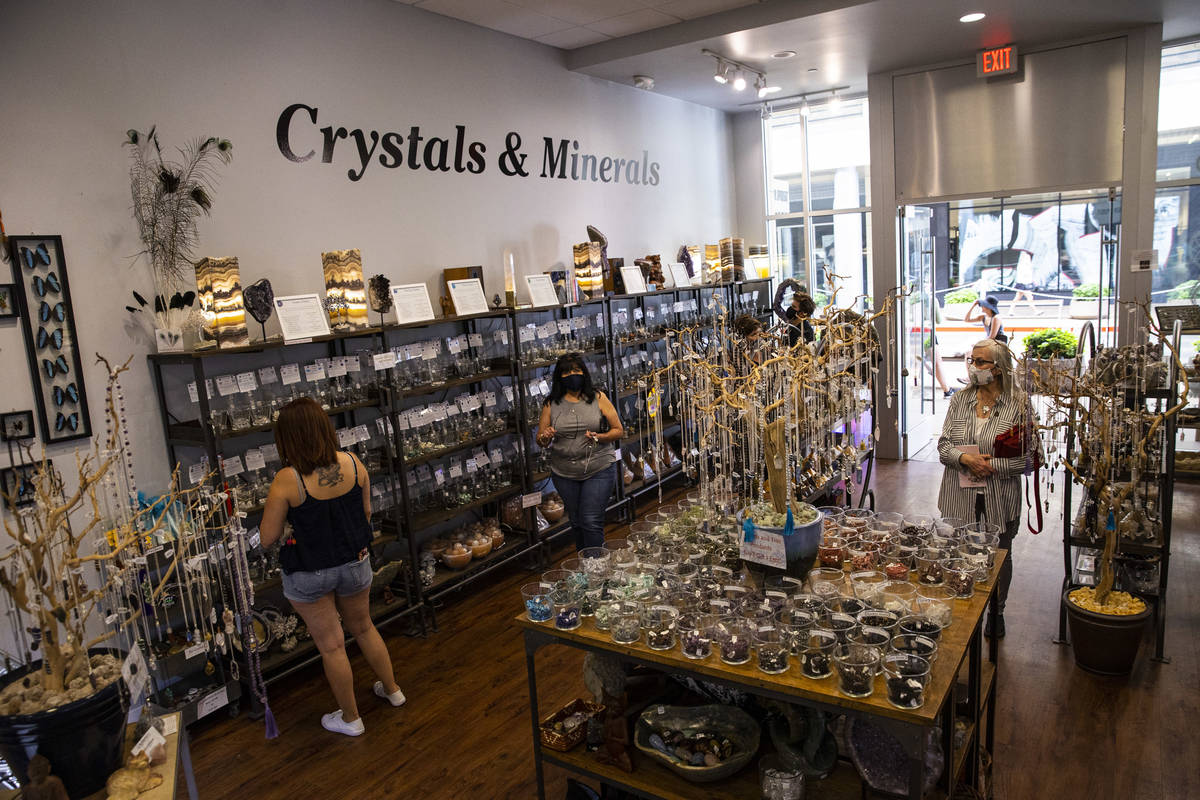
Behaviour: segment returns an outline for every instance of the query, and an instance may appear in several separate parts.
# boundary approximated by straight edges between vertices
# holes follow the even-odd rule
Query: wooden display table
[[[983,655],[983,616],[995,589],[995,580],[1008,551],[1000,550],[990,582],[976,588],[971,600],[953,600],[953,623],[941,633],[922,708],[904,711],[888,703],[883,676],[876,677],[875,692],[868,698],[850,698],[838,692],[836,675],[818,681],[802,676],[796,663],[782,675],[767,675],[756,668],[754,659],[740,667],[723,664],[715,652],[707,660],[687,660],[678,649],[655,652],[642,643],[623,645],[612,642],[608,632],[595,630],[589,617],[574,631],[557,630],[552,622],[530,622],[523,613],[515,620],[524,632],[538,797],[545,799],[544,761],[618,786],[643,798],[751,798],[759,795],[756,760],[732,778],[709,784],[692,784],[629,747],[636,768],[632,774],[598,762],[581,747],[565,754],[541,748],[535,653],[544,645],[559,644],[616,657],[626,662],[697,678],[768,698],[866,719],[898,739],[909,759],[908,798],[917,800],[924,795],[926,731],[935,725],[941,727],[946,797],[951,797],[964,768],[971,783],[976,779],[980,741],[977,734],[983,726],[988,750],[993,750],[997,644],[993,637],[986,662]],[[860,797],[860,783],[837,769],[832,779],[808,783],[808,797]],[[964,679],[970,711],[966,738],[956,750],[954,743],[955,714],[954,687]]]

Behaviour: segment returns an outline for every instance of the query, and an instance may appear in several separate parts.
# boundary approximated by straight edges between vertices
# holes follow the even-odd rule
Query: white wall
[[[735,214],[737,235],[743,237],[747,244],[767,244],[763,136],[761,115],[759,110],[732,115],[731,119],[734,177]]]
[[[572,244],[586,239],[585,224],[595,224],[610,237],[610,255],[631,258],[659,251],[670,261],[680,244],[713,242],[733,229],[729,123],[722,112],[568,72],[554,49],[430,14],[387,0],[225,0],[173,5],[133,1],[101,3],[24,0],[5,4],[6,45],[0,50],[6,113],[0,116],[0,202],[9,234],[62,234],[83,352],[135,357],[133,374],[125,381],[140,486],[162,487],[167,462],[144,355],[149,341],[126,324],[130,289],[150,290],[146,267],[129,262],[139,246],[129,208],[125,130],[157,124],[164,147],[201,135],[227,136],[234,144],[234,162],[223,170],[211,218],[202,222],[200,255],[238,255],[244,284],[267,276],[279,295],[322,289],[320,255],[323,250],[359,247],[367,275],[383,272],[395,282],[428,281],[435,292],[442,267],[484,264],[488,294],[503,289],[500,261],[506,247],[517,255],[518,273],[537,272],[570,258]],[[358,164],[352,139],[338,143],[333,164],[320,164],[320,126],[372,129],[453,137],[456,124],[487,146],[487,169],[480,175],[385,169],[376,161],[356,183],[345,172]],[[543,136],[577,139],[583,152],[660,162],[661,183],[655,187],[540,179]],[[20,328],[0,324],[0,410],[31,408],[32,399]],[[317,149],[317,156],[304,164],[289,163],[276,147],[275,127],[282,109],[299,101],[320,109],[316,127],[297,116],[295,150]],[[519,131],[533,177],[505,177],[496,166],[508,131]],[[101,426],[103,373],[85,360],[94,426]]]

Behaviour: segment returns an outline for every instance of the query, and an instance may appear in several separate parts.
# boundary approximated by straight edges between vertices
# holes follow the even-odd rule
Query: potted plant
[[[1049,328],[1033,332],[1024,338],[1023,343],[1024,350],[1022,363],[1023,369],[1028,371],[1037,370],[1044,373],[1046,383],[1056,379],[1054,386],[1056,392],[1069,391],[1069,384],[1062,383],[1062,377],[1072,372],[1077,351],[1078,339],[1072,332],[1063,329]]]
[[[1100,286],[1094,282],[1075,287],[1072,293],[1072,300],[1069,307],[1069,315],[1074,319],[1086,319],[1093,320],[1099,318],[1100,300]]]
[[[978,300],[978,292],[972,288],[960,288],[946,294],[944,300],[943,315],[948,319],[962,320],[972,304]]]
[[[127,581],[132,572],[111,567],[124,559],[126,550],[163,529],[166,512],[181,496],[170,492],[157,515],[151,508],[137,513],[116,514],[111,502],[117,485],[112,476],[123,458],[120,422],[113,400],[117,377],[127,369],[127,364],[109,371],[106,408],[110,423],[108,437],[89,454],[76,454],[77,478],[70,493],[44,452],[32,481],[34,504],[18,508],[15,497],[4,493],[4,532],[18,545],[0,557],[0,586],[12,611],[13,640],[24,644],[24,665],[11,664],[0,682],[0,755],[24,785],[28,785],[30,760],[36,753],[46,758],[71,797],[86,797],[103,787],[108,776],[121,765],[128,698],[122,678],[123,654],[104,647],[141,618],[142,608],[111,609],[110,593],[122,573]],[[170,577],[169,573],[156,582],[143,583],[144,591],[161,593]]]
[[[130,179],[133,214],[142,244],[138,256],[144,255],[149,263],[154,289],[154,327],[156,344],[160,350],[183,350],[185,329],[196,329],[201,321],[191,308],[195,295],[194,253],[198,242],[198,219],[209,214],[216,185],[216,166],[232,159],[232,145],[228,140],[211,137],[193,140],[184,148],[177,148],[179,160],[164,157],[155,128],[146,133],[130,129],[125,144],[130,154]],[[126,306],[135,315],[149,303],[135,293],[138,306]]]
[[[1187,405],[1187,376],[1169,339],[1151,322],[1148,329],[1149,345],[1131,345],[1100,351],[1083,374],[1076,376],[1073,361],[1069,370],[1033,370],[1034,388],[1049,399],[1039,426],[1061,442],[1068,430],[1079,444],[1076,459],[1055,459],[1085,491],[1082,532],[1104,542],[1096,587],[1068,587],[1061,599],[1066,609],[1075,661],[1081,668],[1103,674],[1126,674],[1132,669],[1145,625],[1152,611],[1144,600],[1129,592],[1115,590],[1114,558],[1122,531],[1159,524],[1154,518],[1155,511],[1139,491],[1156,465],[1154,454],[1165,421]],[[1167,387],[1172,398],[1162,410],[1145,402],[1144,389],[1160,385],[1163,365],[1158,354],[1165,348],[1181,373],[1176,385]]]

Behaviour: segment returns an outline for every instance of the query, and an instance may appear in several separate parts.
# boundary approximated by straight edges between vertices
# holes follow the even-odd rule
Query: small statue
[[[49,760],[41,754],[35,754],[28,763],[29,783],[22,788],[21,797],[25,800],[69,800],[69,796],[61,779],[51,774],[51,766]]]
[[[141,793],[159,786],[163,781],[162,776],[150,771],[150,762],[146,754],[142,753],[131,757],[127,764],[113,773],[106,782],[106,788],[108,795],[108,800],[135,800]]]

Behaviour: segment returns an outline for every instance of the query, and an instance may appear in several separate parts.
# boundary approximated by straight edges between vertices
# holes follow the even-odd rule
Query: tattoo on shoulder
[[[318,478],[318,485],[323,486],[336,486],[342,480],[342,470],[340,464],[336,463],[325,467],[321,467],[316,470]]]

